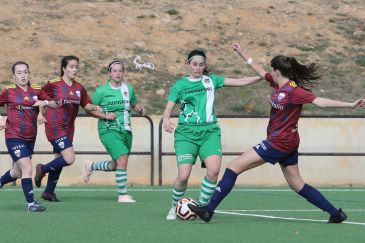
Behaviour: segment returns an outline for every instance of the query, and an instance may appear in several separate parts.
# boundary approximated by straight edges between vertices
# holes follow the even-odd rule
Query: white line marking
[[[118,189],[98,188],[57,188],[57,191],[83,192],[102,192],[115,191]],[[233,189],[233,192],[294,192],[290,189]],[[172,187],[171,189],[167,188],[134,188],[128,187],[128,191],[152,192],[172,192]],[[325,192],[365,192],[365,189],[319,189],[320,191]],[[1,191],[20,191],[23,189],[19,188],[9,188],[9,186],[6,187],[1,189],[0,190]],[[187,189],[188,192],[194,192],[199,191],[201,190],[197,188],[195,189]],[[34,189],[37,191],[44,190],[42,189]]]
[[[237,215],[241,216],[245,216],[263,218],[276,219],[294,221],[299,221],[318,222],[327,222],[327,220],[308,219],[300,218],[295,218],[283,217],[266,215],[254,214],[240,213],[223,211],[219,210],[214,211],[219,214]],[[365,226],[365,223],[359,222],[352,222],[346,221],[342,223],[345,224],[360,225]]]
[[[241,210],[223,210],[226,212],[323,212],[322,210],[316,209],[245,209]],[[345,209],[346,212],[365,212],[365,209]]]

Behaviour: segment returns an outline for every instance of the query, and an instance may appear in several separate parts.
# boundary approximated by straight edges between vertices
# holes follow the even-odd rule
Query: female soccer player
[[[243,52],[238,44],[231,46],[239,55],[245,59],[247,64],[262,77],[266,79],[273,89],[269,102],[271,106],[270,119],[267,130],[267,138],[237,158],[227,164],[226,170],[221,180],[217,186],[211,199],[208,205],[200,207],[189,205],[189,208],[207,222],[211,220],[214,211],[222,200],[225,198],[234,186],[237,176],[245,171],[261,165],[267,162],[272,164],[279,163],[286,181],[292,189],[311,203],[324,211],[330,213],[329,223],[342,223],[347,217],[341,208],[337,209],[317,190],[304,182],[300,175],[298,165],[298,157],[299,137],[297,125],[303,104],[310,103],[322,108],[328,107],[349,108],[361,107],[365,104],[363,97],[351,103],[318,97],[307,89],[307,85],[312,85],[312,81],[320,78],[317,72],[317,66],[313,63],[307,66],[297,62],[295,58],[280,55],[275,57],[271,60],[271,65],[272,69],[271,73],[266,72],[257,64],[247,54]]]
[[[79,58],[75,56],[64,56],[61,62],[61,76],[47,82],[44,87],[45,92],[53,99],[57,101],[58,105],[56,109],[47,109],[45,113],[45,129],[47,138],[53,146],[53,150],[55,154],[55,159],[44,165],[40,164],[36,164],[36,172],[34,180],[37,187],[41,187],[41,182],[46,173],[49,173],[47,185],[41,197],[45,200],[55,202],[59,201],[54,192],[63,167],[71,165],[75,160],[75,153],[73,147],[74,124],[80,105],[87,111],[97,111],[101,108],[93,105],[83,85],[75,80],[79,69]],[[98,112],[98,117],[103,117],[102,113]]]
[[[6,126],[2,125],[0,129],[5,128],[5,139],[8,150],[14,162],[12,168],[3,175],[0,180],[0,188],[5,184],[14,181],[18,178],[21,178],[21,183],[26,200],[28,203],[28,211],[33,212],[37,212],[46,211],[45,207],[37,203],[34,198],[32,179],[32,169],[31,158],[33,153],[37,132],[37,118],[40,107],[49,106],[47,107],[56,108],[56,103],[52,101],[39,84],[29,82],[29,65],[21,60],[12,65],[12,76],[15,83],[6,87],[0,96],[0,106],[6,105],[7,115]]]
[[[205,51],[199,50],[193,50],[188,55],[187,64],[190,74],[175,82],[171,89],[167,99],[168,101],[163,116],[163,126],[164,130],[170,133],[174,132],[174,136],[175,140],[174,144],[176,155],[178,170],[178,174],[172,192],[172,206],[167,216],[166,220],[172,220],[176,219],[175,207],[178,200],[182,198],[187,188],[188,181],[192,168],[196,161],[198,155],[202,163],[201,166],[207,169],[206,175],[201,184],[201,190],[199,198],[199,203],[205,205],[209,200],[214,190],[220,169],[222,152],[221,139],[221,133],[214,110],[215,91],[224,86],[245,86],[255,83],[261,79],[259,76],[249,77],[238,79],[226,78],[208,73]],[[179,103],[181,111],[178,120],[178,125],[175,130],[175,125],[170,121],[171,113],[176,103]]]
[[[100,139],[110,156],[112,160],[107,160],[96,162],[88,160],[84,162],[84,169],[82,179],[86,184],[89,180],[91,175],[94,170],[109,171],[116,171],[116,182],[118,190],[118,202],[125,203],[131,203],[136,202],[131,196],[127,194],[127,173],[128,157],[130,153],[132,142],[132,135],[130,123],[130,116],[131,108],[133,108],[142,115],[145,115],[145,110],[137,100],[134,89],[130,84],[123,82],[124,72],[124,64],[119,61],[113,61],[108,66],[109,78],[105,84],[96,89],[92,97],[93,103],[101,107],[105,113],[105,117],[111,114],[115,114],[117,119],[110,121],[101,118],[98,122],[98,131]]]

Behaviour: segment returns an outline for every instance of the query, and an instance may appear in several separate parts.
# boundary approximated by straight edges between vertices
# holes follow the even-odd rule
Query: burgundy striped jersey
[[[267,129],[267,141],[276,149],[285,153],[290,153],[294,151],[299,147],[300,139],[298,131],[298,122],[303,104],[310,103],[317,97],[314,94],[298,86],[296,82],[290,80],[280,88],[275,83],[270,73],[266,73],[265,78],[270,84],[273,90],[269,100],[271,106],[270,119]]]
[[[81,83],[73,81],[71,86],[68,85],[61,77],[48,81],[43,88],[50,97],[57,102],[57,109],[47,109],[45,117],[47,122],[45,126],[46,135],[49,141],[51,141],[66,135],[70,138],[71,142],[73,140],[74,130],[74,125],[77,114],[78,114],[79,106],[85,107],[89,103],[91,103],[91,100],[85,89]]]
[[[37,116],[39,112],[39,108],[33,106],[36,101],[41,100],[51,100],[44,90],[43,90],[39,84],[32,83],[34,84],[28,84],[27,90],[25,91],[17,85],[13,84],[6,87],[3,91],[0,96],[0,106],[6,105],[7,116],[6,125],[5,138],[16,138],[23,139],[28,141],[35,140],[37,133]]]

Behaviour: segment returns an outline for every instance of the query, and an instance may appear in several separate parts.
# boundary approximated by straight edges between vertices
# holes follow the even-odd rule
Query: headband
[[[122,62],[118,61],[114,61],[110,63],[108,67],[108,71],[111,72],[112,66],[116,64],[121,64],[124,68],[124,64]]]

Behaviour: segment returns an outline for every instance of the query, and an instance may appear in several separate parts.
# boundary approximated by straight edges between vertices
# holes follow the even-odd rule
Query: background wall
[[[324,152],[333,153],[337,152],[350,153],[364,153],[365,147],[363,141],[365,137],[365,119],[361,118],[300,118],[299,129],[301,136],[300,152]],[[312,156],[301,156],[299,164],[302,176],[308,183],[320,185],[365,185],[365,157],[334,157]],[[222,118],[218,120],[222,130],[222,136],[223,152],[242,152],[255,145],[266,137],[266,129],[268,118],[252,118],[228,119]],[[96,128],[97,120],[89,117],[77,117],[74,146],[76,151],[105,151],[99,140]],[[279,166],[267,164],[244,173],[238,179],[237,183],[244,185],[268,185],[273,186],[286,184]],[[150,156],[131,155],[128,172],[130,184],[150,185]],[[81,184],[82,161],[86,159],[98,160],[109,159],[109,155],[76,155],[76,161],[72,166],[65,168],[60,180],[60,185],[70,185]],[[144,118],[132,118],[132,127],[134,132],[133,151],[148,151],[150,147],[150,135],[148,121]],[[164,156],[162,170],[163,184],[172,184],[177,173],[177,168],[174,156]],[[154,124],[155,144],[154,184],[158,185],[158,126],[161,116],[152,116]],[[114,184],[114,173],[94,172],[91,178],[90,184]],[[39,129],[35,151],[51,151],[51,147],[45,137],[43,125]],[[200,166],[199,159],[194,167],[189,184],[199,184],[205,172]],[[174,152],[173,145],[173,135],[163,132],[163,152]],[[10,168],[12,162],[8,154],[0,155],[0,170],[1,174]],[[33,166],[37,163],[46,163],[53,158],[53,155],[37,155],[33,156]],[[236,156],[223,156],[221,176],[227,162]],[[6,151],[3,130],[0,134],[1,151]]]

